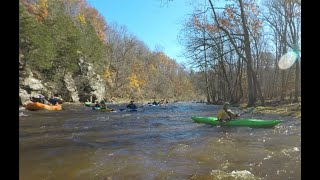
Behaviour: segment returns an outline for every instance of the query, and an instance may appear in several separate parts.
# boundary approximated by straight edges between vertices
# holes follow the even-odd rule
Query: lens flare
[[[297,59],[298,58],[298,54],[296,53],[297,52],[292,51],[288,52],[280,58],[278,65],[280,69],[287,69],[292,66]]]

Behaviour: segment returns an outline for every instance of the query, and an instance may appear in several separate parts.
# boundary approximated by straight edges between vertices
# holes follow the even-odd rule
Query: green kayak
[[[84,105],[87,106],[93,106],[94,104],[95,103],[88,102],[84,102]]]
[[[205,123],[213,125],[230,126],[242,126],[258,128],[262,128],[273,127],[283,121],[281,120],[268,120],[250,119],[246,119],[244,118],[233,120],[226,122],[219,122],[216,117],[204,117],[192,116],[191,119],[198,123]]]

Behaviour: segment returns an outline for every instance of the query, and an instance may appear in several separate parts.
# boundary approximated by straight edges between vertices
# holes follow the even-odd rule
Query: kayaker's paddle
[[[230,119],[233,121],[238,119],[236,118],[238,118],[244,114],[253,112],[255,109],[255,107],[253,107],[248,110],[240,114],[238,114],[239,116],[233,119]]]
[[[255,110],[255,107],[253,107],[248,110],[240,114],[239,116],[243,116],[241,115],[252,112]]]

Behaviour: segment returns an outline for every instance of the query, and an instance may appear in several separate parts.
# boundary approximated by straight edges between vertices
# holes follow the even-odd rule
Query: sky
[[[190,4],[191,0],[174,0],[165,5],[159,0],[86,0],[90,5],[97,9],[102,16],[104,16],[108,24],[117,23],[117,24],[126,26],[128,31],[134,35],[140,40],[142,41],[153,51],[160,46],[162,51],[171,58],[176,60],[179,63],[187,63],[186,59],[182,57],[183,52],[183,48],[178,41],[178,35],[183,27],[183,23],[192,12],[193,7]]]

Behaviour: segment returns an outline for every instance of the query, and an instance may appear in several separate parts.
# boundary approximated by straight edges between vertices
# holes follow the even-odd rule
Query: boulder
[[[30,76],[25,79],[24,80],[22,84],[23,87],[24,85],[24,89],[27,89],[31,91],[41,91],[45,89],[40,80],[34,78]]]
[[[26,90],[19,88],[19,102],[20,100],[19,104],[20,103],[19,105],[25,105],[30,101],[29,97],[30,99],[30,94],[28,94],[28,92]]]

